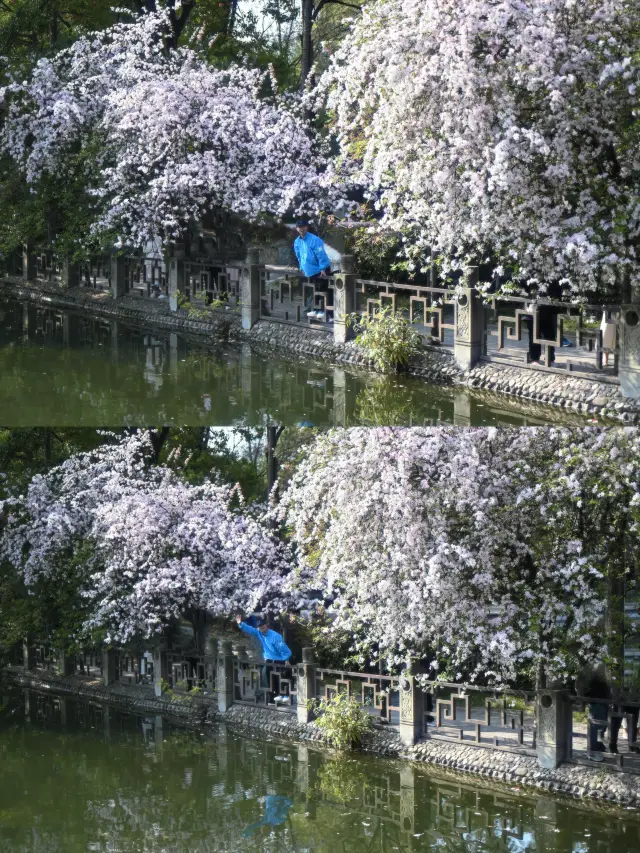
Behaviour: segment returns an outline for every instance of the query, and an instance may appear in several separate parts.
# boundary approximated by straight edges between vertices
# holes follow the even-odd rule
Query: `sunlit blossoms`
[[[197,487],[183,482],[169,469],[149,464],[149,439],[142,434],[89,453],[76,455],[45,476],[35,476],[24,497],[4,502],[4,510],[10,518],[0,554],[19,568],[28,587],[34,588],[41,575],[53,580],[69,560],[81,554],[86,566],[83,594],[88,599],[90,614],[87,627],[105,627],[110,638],[121,641],[158,632],[190,608],[200,608],[215,616],[228,616],[237,609],[252,609],[260,602],[277,600],[290,565],[286,548],[237,505],[237,490],[209,483]]]
[[[383,214],[381,227],[405,232],[410,255],[426,258],[430,249],[444,260],[444,270],[491,258],[507,278],[544,290],[552,282],[562,284],[568,292],[581,293],[611,284],[615,275],[629,274],[632,282],[638,282],[639,191],[637,6],[624,0],[525,0],[476,0],[421,3],[416,0],[382,0],[365,6],[320,84],[323,99],[327,93],[342,151],[343,165],[365,185]]]
[[[640,441],[637,431],[560,430],[356,429],[321,436],[307,462],[297,471],[278,511],[298,548],[297,589],[317,591],[330,599],[333,629],[353,633],[364,658],[382,656],[397,666],[414,654],[426,661],[430,677],[468,678],[484,683],[512,683],[523,670],[534,676],[540,666],[554,678],[574,674],[584,662],[602,661],[609,653],[602,625],[610,578],[624,576],[632,556],[626,548],[638,538]]]
[[[50,59],[40,59],[27,81],[11,83],[2,93],[9,107],[2,135],[2,146],[17,162],[34,188],[48,174],[63,176],[68,158],[77,158],[79,150],[87,152],[87,184],[96,201],[94,230],[119,235],[119,242],[140,247],[157,236],[166,241],[181,237],[187,223],[213,209],[230,211],[252,222],[267,213],[280,216],[303,205],[310,211],[331,197],[331,191],[322,187],[325,162],[318,139],[309,130],[294,100],[264,95],[270,87],[269,74],[240,67],[218,70],[201,61],[191,49],[177,49],[166,55],[161,34],[167,29],[164,12],[82,38]]]

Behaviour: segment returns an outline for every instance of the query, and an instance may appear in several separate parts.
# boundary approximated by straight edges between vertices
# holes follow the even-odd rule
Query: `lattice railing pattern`
[[[320,699],[328,699],[339,692],[343,692],[355,700],[379,722],[398,726],[400,714],[399,677],[385,675],[369,674],[327,669],[318,669],[316,673],[316,696]]]
[[[246,704],[262,707],[278,707],[284,710],[296,711],[297,705],[297,672],[295,666],[274,662],[259,664],[240,660],[236,657],[234,661],[234,701],[241,704]]]

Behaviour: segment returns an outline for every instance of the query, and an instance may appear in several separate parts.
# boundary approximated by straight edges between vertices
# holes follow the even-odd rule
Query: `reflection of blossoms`
[[[415,254],[424,256],[430,248],[445,259],[444,268],[497,255],[521,283],[537,283],[541,289],[552,279],[577,293],[611,281],[616,267],[626,263],[636,281],[640,273],[635,249],[640,227],[638,138],[635,121],[639,72],[636,9],[622,0],[528,0],[519,4],[506,0],[446,0],[426,4],[417,0],[383,0],[365,5],[320,82],[317,96],[332,111],[346,171],[353,171],[384,215],[379,224],[384,230],[404,232]]]
[[[214,615],[227,615],[237,609],[252,610],[262,599],[277,599],[289,564],[286,550],[257,519],[234,507],[241,498],[236,488],[207,483],[196,487],[183,482],[169,469],[148,464],[149,438],[143,434],[72,457],[46,475],[33,478],[25,497],[3,503],[10,517],[1,553],[21,568],[26,585],[32,588],[41,576],[55,579],[56,572],[65,570],[65,562],[88,541],[94,548],[86,569],[83,591],[92,606],[88,627],[104,626],[114,640],[124,641],[135,635],[151,635],[188,608],[202,608]]]
[[[381,653],[398,665],[410,654],[429,655],[433,672],[495,682],[514,680],[518,671],[543,663],[552,676],[574,672],[583,660],[598,661],[607,653],[601,631],[606,577],[637,538],[640,513],[640,434],[635,430],[495,429],[383,429],[337,430],[319,438],[307,461],[295,472],[277,513],[290,530],[300,556],[295,588],[332,599],[333,628],[356,634],[363,654]],[[611,460],[614,445],[620,456]]]
[[[27,82],[13,82],[2,91],[9,109],[2,135],[2,146],[25,171],[28,182],[35,185],[45,174],[64,175],[69,159],[76,156],[78,148],[86,149],[97,164],[93,192],[98,206],[94,228],[119,233],[122,243],[143,246],[158,235],[167,240],[177,238],[190,218],[198,218],[211,209],[228,209],[253,222],[266,213],[282,215],[292,207],[307,201],[311,208],[328,188],[321,188],[324,159],[317,140],[302,121],[293,98],[265,97],[261,94],[270,75],[238,66],[222,71],[205,64],[190,48],[178,48],[166,56],[160,34],[167,29],[167,10],[81,38],[52,58],[40,59]]]

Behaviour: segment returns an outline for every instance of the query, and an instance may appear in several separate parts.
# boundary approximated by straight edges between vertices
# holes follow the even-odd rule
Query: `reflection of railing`
[[[394,676],[358,673],[337,670],[323,669],[318,669],[316,673],[316,697],[324,700],[329,699],[338,693],[344,693],[355,701],[380,723],[397,726],[399,722],[400,709],[399,690],[399,678]]]
[[[233,668],[234,675],[233,679],[234,701],[238,703],[260,707],[276,707],[295,712],[297,705],[297,675],[295,666],[273,661],[268,661],[264,663],[254,663],[241,660],[235,657]]]

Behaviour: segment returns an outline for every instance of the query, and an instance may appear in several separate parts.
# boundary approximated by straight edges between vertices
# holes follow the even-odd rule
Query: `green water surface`
[[[306,746],[286,745],[238,736],[222,724],[204,734],[180,729],[159,717],[132,716],[102,705],[0,685],[0,853],[121,853],[203,853],[207,851],[294,851],[298,853],[385,853],[389,851],[542,851],[548,853],[629,853],[640,850],[640,818],[637,812],[525,792],[515,785],[491,786],[467,776],[441,776],[417,765],[361,756],[339,757]]]
[[[266,416],[286,425],[302,423],[319,427],[360,425],[518,425],[560,423],[586,424],[584,417],[547,406],[519,403],[506,397],[435,385],[410,377],[389,377],[297,358],[258,353],[247,344],[207,345],[206,341],[194,342],[167,331],[151,331],[85,314],[39,306],[0,296],[0,425],[7,426],[136,426],[164,424],[229,426],[261,423]]]

